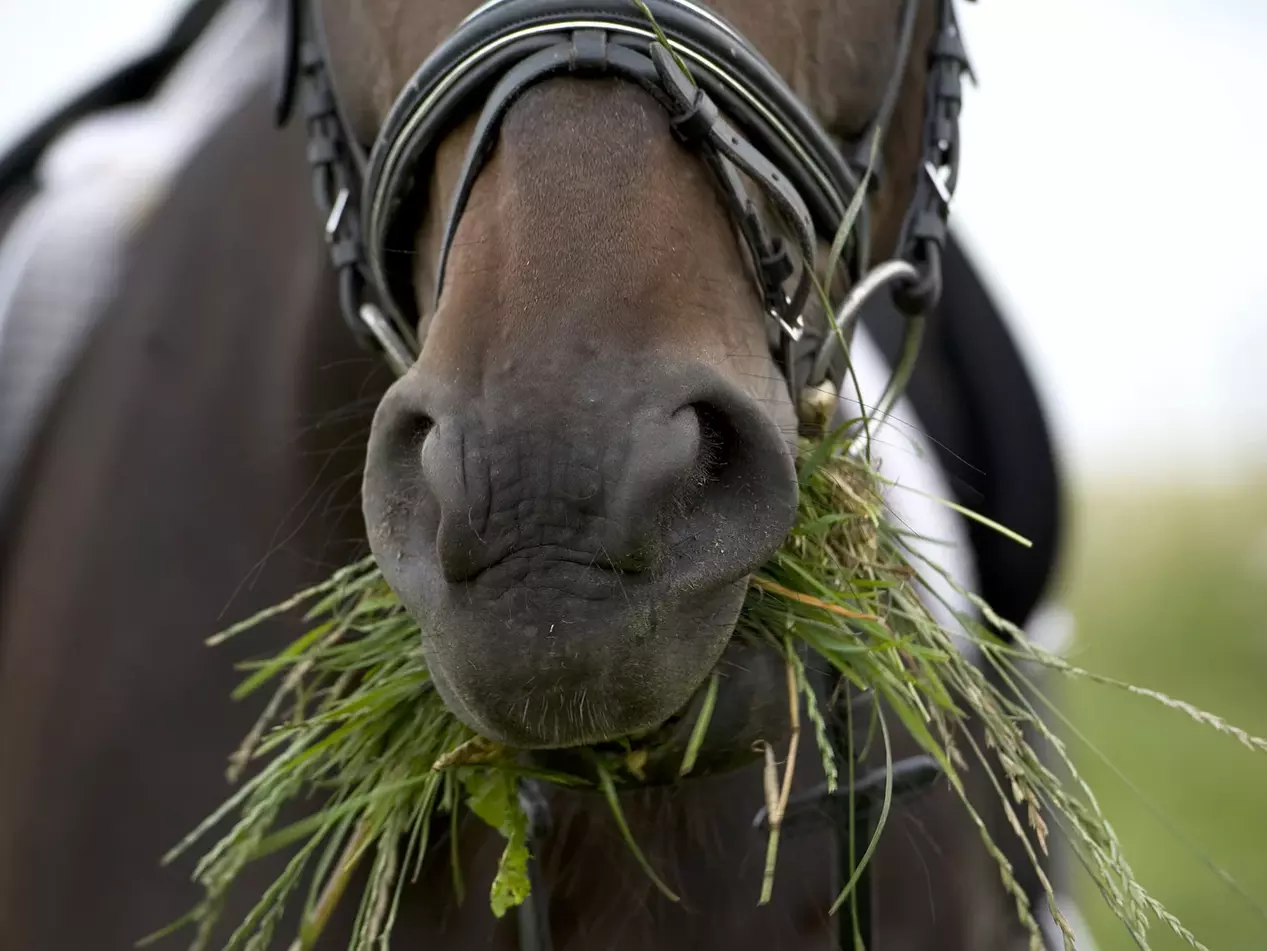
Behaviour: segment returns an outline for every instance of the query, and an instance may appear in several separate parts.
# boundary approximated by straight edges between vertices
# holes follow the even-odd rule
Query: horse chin
[[[736,635],[730,639],[718,661],[692,694],[688,702],[651,730],[643,730],[583,749],[578,746],[529,752],[525,757],[528,766],[593,778],[593,751],[623,755],[630,776],[651,787],[679,781],[684,775],[701,776],[724,773],[747,766],[760,758],[760,743],[778,744],[788,736],[791,724],[785,686],[785,662],[778,652],[767,646]],[[718,687],[697,744],[692,743],[707,705],[712,675],[718,677]],[[689,748],[696,746],[689,767],[684,774]]]
[[[652,786],[677,781],[691,746],[695,746],[691,776],[724,773],[750,764],[759,757],[760,741],[778,745],[790,732],[784,657],[767,645],[733,633],[738,604],[721,635],[721,648],[705,656],[692,674],[679,665],[656,666],[654,683],[648,673],[622,678],[620,670],[608,670],[585,687],[540,686],[538,674],[523,675],[519,692],[473,690],[469,681],[456,683],[449,673],[452,665],[439,659],[433,639],[425,649],[438,691],[453,714],[481,735],[521,751],[526,766],[593,778],[594,752],[633,753],[631,775]],[[692,743],[705,711],[714,676],[718,684],[699,742]],[[469,660],[458,669],[478,670]]]
[[[730,641],[746,590],[746,577],[703,591],[667,592],[662,585],[629,577],[620,582],[623,590],[614,597],[586,600],[540,584],[495,592],[445,584],[431,572],[433,585],[416,576],[388,578],[423,630],[422,650],[439,694],[456,717],[485,738],[523,751],[586,747],[654,733],[695,707],[714,669],[737,681],[748,676]],[[402,569],[398,562],[386,573],[392,576]]]

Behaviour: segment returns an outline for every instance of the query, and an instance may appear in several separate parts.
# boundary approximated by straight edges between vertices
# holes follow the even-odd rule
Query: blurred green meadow
[[[1134,485],[1092,487],[1076,496],[1066,583],[1077,626],[1070,662],[1188,701],[1260,736],[1267,736],[1267,472],[1236,486],[1141,487]],[[1264,951],[1267,941],[1267,909],[1267,754],[1256,753],[1153,702],[1090,683],[1065,685],[1062,702],[1072,722],[1162,812],[1163,819],[1091,751],[1071,737],[1071,748],[1117,831],[1138,879],[1214,951]],[[1082,908],[1102,951],[1136,947],[1092,889],[1083,887]],[[1187,946],[1158,927],[1150,935],[1151,948],[1169,950]],[[1210,870],[1203,856],[1224,869],[1253,900],[1248,902]]]

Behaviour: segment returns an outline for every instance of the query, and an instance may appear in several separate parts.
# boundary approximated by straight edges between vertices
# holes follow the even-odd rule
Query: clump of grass
[[[446,815],[453,826],[454,888],[465,888],[456,857],[456,819],[464,806],[504,836],[507,844],[487,899],[499,917],[529,895],[527,821],[517,795],[521,779],[599,787],[644,870],[667,895],[676,899],[638,849],[620,813],[620,787],[638,783],[649,751],[637,741],[586,751],[594,772],[586,777],[528,768],[512,751],[474,735],[442,704],[426,668],[418,626],[396,599],[370,557],[283,603],[228,629],[211,642],[223,643],[280,614],[306,606],[311,629],[277,656],[252,665],[235,698],[274,686],[264,714],[230,761],[229,779],[239,781],[250,763],[261,767],[229,800],[171,852],[169,861],[228,824],[194,869],[206,896],[192,913],[165,931],[193,926],[192,949],[206,948],[229,888],[246,865],[298,843],[298,851],[223,947],[251,951],[267,947],[287,906],[301,900],[303,912],[293,951],[312,947],[361,864],[370,869],[354,927],[352,951],[367,951],[390,936],[405,883],[417,876],[436,822]],[[801,447],[799,518],[787,541],[751,583],[735,635],[761,640],[785,658],[791,737],[773,738],[763,748],[770,842],[760,901],[768,901],[776,872],[780,824],[789,795],[803,708],[830,788],[837,788],[843,764],[851,777],[856,756],[833,747],[822,698],[812,687],[800,653],[805,647],[832,667],[855,693],[870,697],[888,759],[889,717],[894,717],[941,767],[994,858],[1035,948],[1041,947],[1038,925],[1013,870],[963,787],[969,761],[988,774],[1010,823],[1037,869],[1052,816],[1108,903],[1143,948],[1153,919],[1163,923],[1195,948],[1204,947],[1138,883],[1099,804],[1056,736],[1026,697],[1038,696],[1025,671],[1030,663],[1115,685],[1160,701],[1261,751],[1265,742],[1168,697],[1098,677],[1045,653],[971,594],[981,616],[959,618],[1004,687],[997,687],[956,648],[949,631],[932,618],[905,532],[886,515],[884,478],[845,443],[828,439]],[[892,799],[891,776],[874,833],[832,910],[840,910],[877,846]],[[280,818],[286,805],[315,795],[321,804],[310,816],[287,824]],[[707,701],[680,769],[688,774],[707,727]],[[1051,913],[1072,949],[1073,936],[1044,877]],[[1040,736],[1055,753],[1055,764],[1042,762],[1025,733]],[[984,726],[984,749],[966,728],[974,719]],[[709,702],[719,689],[716,675],[705,686]],[[791,746],[781,758],[774,742]]]

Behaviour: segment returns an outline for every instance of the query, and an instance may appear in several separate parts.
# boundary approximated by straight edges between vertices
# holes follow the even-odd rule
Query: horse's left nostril
[[[722,578],[738,579],[756,568],[780,545],[795,517],[797,498],[796,475],[785,436],[754,399],[720,377],[704,378],[696,389],[691,407],[699,429],[696,463],[684,502],[674,510],[675,520],[663,534],[675,555],[674,582],[686,591],[717,583]]]
[[[695,469],[692,474],[691,487],[696,492],[702,490],[719,478],[727,456],[729,445],[734,436],[733,430],[728,426],[723,413],[710,403],[703,402],[692,405],[700,424],[700,448]]]
[[[667,527],[689,503],[705,463],[702,454],[704,442],[701,420],[694,406],[686,405],[668,415],[649,414],[634,422],[629,437],[627,463],[612,491],[606,514],[608,530],[603,545],[606,565],[621,572],[636,573],[653,569],[661,559],[660,547]]]

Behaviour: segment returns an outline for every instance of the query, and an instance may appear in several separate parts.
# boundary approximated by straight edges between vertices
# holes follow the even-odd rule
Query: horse
[[[164,869],[157,859],[224,798],[223,763],[259,710],[228,702],[240,661],[288,643],[300,622],[282,618],[237,647],[208,651],[207,635],[372,550],[401,599],[424,625],[427,660],[450,709],[484,735],[543,752],[612,738],[680,717],[714,668],[726,675],[707,749],[729,768],[622,795],[632,834],[683,898],[670,904],[631,859],[604,805],[589,793],[549,791],[551,826],[536,842],[549,940],[556,948],[836,948],[840,855],[826,815],[786,838],[772,903],[756,906],[766,836],[751,821],[763,803],[759,762],[730,763],[754,736],[786,732],[779,670],[730,639],[747,576],[779,546],[795,512],[797,336],[821,327],[823,315],[775,294],[758,251],[787,248],[751,226],[775,205],[796,232],[797,209],[746,140],[734,152],[768,195],[717,187],[728,167],[683,140],[691,114],[713,136],[735,108],[665,110],[675,63],[660,55],[655,75],[539,75],[513,91],[491,123],[477,107],[438,131],[429,160],[397,162],[381,234],[361,234],[385,261],[348,260],[351,189],[316,188],[322,215],[314,216],[305,163],[329,176],[333,160],[416,115],[417,68],[464,27],[471,0],[324,2],[283,15],[254,0],[198,4],[177,56],[157,57],[108,104],[165,128],[197,108],[202,116],[159,156],[141,136],[129,166],[116,138],[93,152],[87,188],[40,186],[36,155],[48,166],[82,109],[42,131],[0,204],[9,246],[34,243],[0,329],[43,327],[52,291],[67,318],[51,342],[55,367],[44,375],[5,504],[0,607],[0,946],[26,949],[125,948],[196,903],[187,861]],[[908,471],[1036,541],[1030,552],[1011,552],[954,516],[906,512],[973,555],[959,571],[1010,620],[1032,627],[1050,583],[1059,533],[1057,478],[1037,397],[983,284],[953,238],[939,259],[941,292],[907,393],[891,410],[926,453]],[[887,113],[874,176],[862,177],[865,151],[839,164],[872,191],[864,238],[880,261],[897,254],[907,208],[936,185],[921,166],[931,57],[949,4],[919,0],[717,0],[704,8],[678,1],[651,5],[748,39],[841,150]],[[865,914],[877,949],[1018,948],[1026,942],[994,866],[952,792],[942,785],[896,808],[875,857]],[[472,894],[460,900],[442,847],[408,888],[393,940],[397,947],[528,948],[513,919],[495,919],[475,887],[492,879],[500,836],[465,819],[457,846]],[[896,307],[877,296],[857,332],[849,362],[875,401],[904,346]],[[250,865],[225,905],[224,928],[238,922],[286,857]],[[275,131],[273,73],[281,59],[285,101],[301,77],[329,85],[301,88],[306,122]],[[978,769],[968,786],[1022,879],[1024,859]],[[568,57],[621,59],[601,30],[581,30]],[[107,221],[85,245],[68,244],[94,194]],[[352,909],[340,908],[318,947],[346,945]],[[813,793],[822,770],[804,748],[795,793]],[[616,4],[541,4],[582,19]],[[1036,915],[1044,904],[1036,882],[1025,881]],[[807,250],[822,258],[830,234]]]

